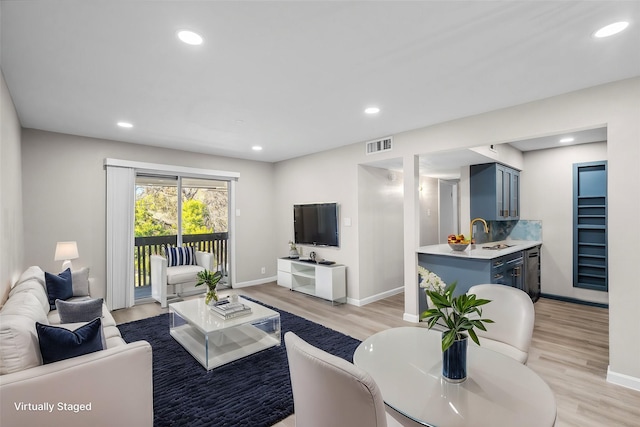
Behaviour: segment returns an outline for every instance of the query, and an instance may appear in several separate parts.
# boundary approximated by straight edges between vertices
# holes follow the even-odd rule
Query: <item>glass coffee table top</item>
[[[179,343],[207,370],[214,368],[257,352],[275,346],[280,346],[281,340],[280,317],[279,313],[260,304],[242,298],[238,300],[252,309],[250,314],[226,320],[211,311],[203,297],[169,304],[170,322],[170,334]]]

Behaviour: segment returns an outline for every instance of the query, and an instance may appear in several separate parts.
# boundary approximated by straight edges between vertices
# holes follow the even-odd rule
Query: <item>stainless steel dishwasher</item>
[[[533,302],[535,302],[539,299],[541,291],[540,272],[540,246],[535,247],[524,251],[525,252],[524,260],[525,274],[523,286],[523,290],[529,294]]]

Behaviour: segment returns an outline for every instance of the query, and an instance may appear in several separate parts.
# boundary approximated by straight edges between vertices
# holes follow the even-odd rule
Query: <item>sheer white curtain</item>
[[[107,285],[106,294],[106,303],[110,310],[134,306],[134,258],[135,184],[135,168],[113,166],[107,165],[106,169],[107,173],[106,251],[107,259],[106,281]]]

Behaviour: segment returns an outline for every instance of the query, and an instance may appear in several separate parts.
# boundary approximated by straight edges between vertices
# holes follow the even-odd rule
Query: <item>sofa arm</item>
[[[209,271],[213,271],[213,254],[209,252],[197,251],[195,253],[197,265],[203,267]]]
[[[0,376],[0,425],[7,427],[46,425],[65,426],[153,426],[152,348],[145,340],[127,344],[6,375]]]

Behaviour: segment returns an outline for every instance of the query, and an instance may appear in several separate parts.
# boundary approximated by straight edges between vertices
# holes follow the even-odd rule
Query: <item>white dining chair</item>
[[[482,318],[492,319],[496,323],[485,324],[487,331],[483,331],[476,328],[474,330],[478,336],[481,346],[504,354],[526,365],[533,333],[535,317],[535,311],[530,296],[524,291],[504,285],[494,284],[482,284],[473,286],[469,289],[468,294],[475,294],[477,298],[492,300],[492,302],[482,306]]]
[[[402,425],[389,414],[385,410],[385,405],[379,388],[370,375],[347,361],[313,346],[291,332],[287,332],[284,337],[288,359],[293,393],[296,427],[393,427]]]

